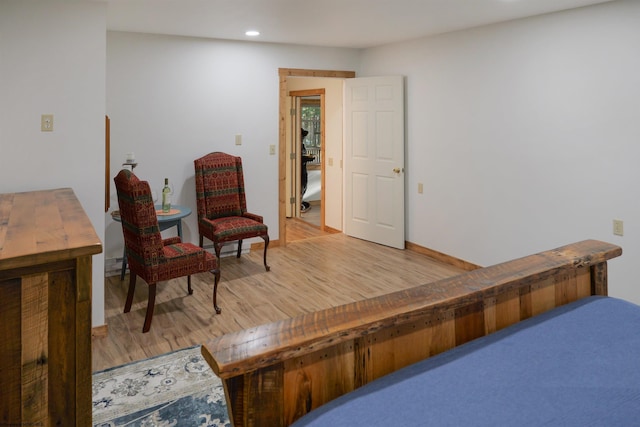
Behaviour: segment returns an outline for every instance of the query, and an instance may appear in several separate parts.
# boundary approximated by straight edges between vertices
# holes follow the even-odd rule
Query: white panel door
[[[404,93],[402,76],[345,79],[344,99],[345,165],[345,234],[355,237],[400,249],[405,249],[404,213],[404,154],[405,150],[404,131]]]

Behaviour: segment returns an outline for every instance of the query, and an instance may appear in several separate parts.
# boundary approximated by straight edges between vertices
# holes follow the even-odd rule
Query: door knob
[[[393,171],[395,174],[399,174],[402,170],[401,168],[394,168]]]

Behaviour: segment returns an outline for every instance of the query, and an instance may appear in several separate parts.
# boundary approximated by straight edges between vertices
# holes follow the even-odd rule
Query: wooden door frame
[[[279,68],[278,72],[279,76],[279,145],[278,190],[279,194],[278,201],[278,211],[279,231],[278,244],[281,246],[286,246],[286,158],[286,139],[287,131],[286,127],[287,111],[287,99],[288,95],[287,82],[287,77],[316,77],[355,78],[355,71],[318,70],[283,68]]]

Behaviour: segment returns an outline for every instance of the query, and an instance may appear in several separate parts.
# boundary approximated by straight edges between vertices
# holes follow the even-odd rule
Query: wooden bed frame
[[[207,342],[202,348],[203,356],[223,382],[231,422],[235,426],[287,426],[310,411],[335,398],[398,369],[551,309],[590,295],[607,295],[607,260],[622,255],[621,247],[594,240],[587,240],[504,263],[464,273],[457,276],[405,290],[268,324],[222,336]]]

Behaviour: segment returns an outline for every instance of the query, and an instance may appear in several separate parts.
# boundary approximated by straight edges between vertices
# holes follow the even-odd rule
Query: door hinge
[[[296,153],[292,153],[294,152],[290,153],[290,158],[291,160],[295,160],[296,158]]]
[[[295,116],[296,114],[296,110],[297,109],[294,108],[290,109],[290,114],[291,116]]]
[[[295,199],[294,197],[290,197],[290,202],[288,203],[293,204],[295,203]]]

